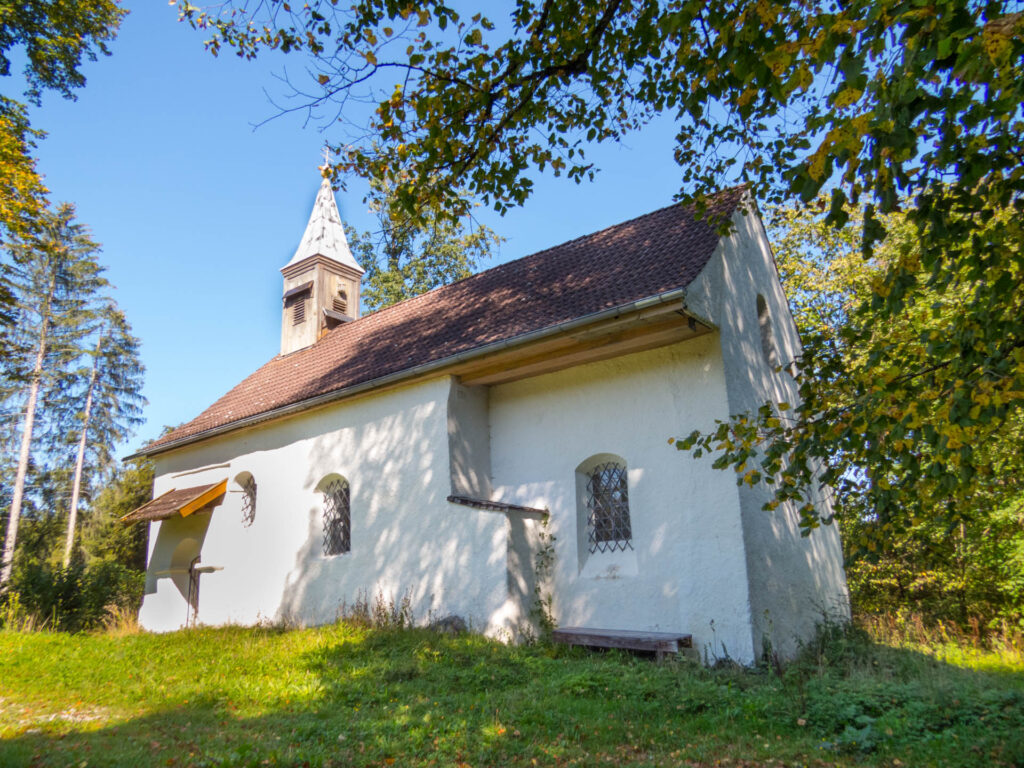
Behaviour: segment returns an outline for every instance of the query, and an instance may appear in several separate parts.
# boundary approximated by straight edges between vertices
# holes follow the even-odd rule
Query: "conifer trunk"
[[[0,571],[0,587],[5,586],[11,578],[14,554],[25,484],[30,456],[35,414],[47,346],[51,304],[56,285],[56,275],[53,275],[41,314],[39,345],[33,370],[20,449],[19,461],[12,496],[12,500]]]
[[[63,561],[63,565],[66,569],[70,564],[73,548],[81,486],[88,432],[93,401],[94,390],[97,378],[99,360],[105,336],[101,336],[97,346],[88,388],[82,428],[76,460],[69,512],[68,527]]]

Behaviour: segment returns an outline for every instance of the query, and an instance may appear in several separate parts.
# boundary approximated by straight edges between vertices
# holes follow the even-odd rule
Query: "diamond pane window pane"
[[[615,461],[597,465],[589,474],[587,485],[588,531],[588,547],[590,553],[632,549],[626,468]]]
[[[245,527],[252,525],[255,517],[256,507],[257,485],[251,474],[243,484],[242,509],[242,522]]]
[[[323,547],[324,555],[335,555],[350,552],[350,491],[348,482],[342,479],[335,479],[330,482],[324,491],[323,520]]]

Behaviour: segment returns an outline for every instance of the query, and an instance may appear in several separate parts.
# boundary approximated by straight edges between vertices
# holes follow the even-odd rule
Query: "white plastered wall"
[[[731,475],[713,470],[708,459],[694,460],[668,444],[668,438],[711,426],[728,411],[717,335],[709,334],[682,343],[493,387],[490,393],[491,461],[495,497],[515,504],[550,508],[550,532],[556,537],[553,588],[555,618],[561,626],[580,625],[594,628],[678,631],[693,634],[696,652],[750,662],[754,653],[738,493]],[[576,468],[583,460],[601,452],[626,459],[634,551],[625,554],[581,554],[579,540],[586,522],[577,505]]]
[[[796,403],[798,398],[795,382],[786,371],[774,372],[763,353],[757,303],[759,293],[765,300],[778,364],[786,365],[797,358],[801,344],[779,281],[773,256],[759,216],[735,214],[735,231],[721,242],[714,256],[687,291],[687,306],[719,328],[729,413],[753,412],[766,401]],[[753,623],[753,645],[760,655],[765,639],[784,657],[794,654],[799,640],[809,637],[825,612],[838,619],[850,615],[839,535],[836,525],[825,526],[802,538],[795,509],[786,505],[771,513],[762,509],[771,496],[766,486],[744,487],[739,490]],[[825,515],[831,511],[819,490],[815,493]]]
[[[456,613],[470,620],[475,629],[496,634],[504,627],[507,604],[507,522],[502,515],[478,514],[445,501],[452,488],[448,457],[447,404],[451,383],[444,377],[353,400],[218,438],[158,456],[155,494],[229,478],[229,492],[222,506],[194,518],[209,520],[202,542],[202,566],[223,566],[223,570],[201,576],[198,621],[209,624],[284,619],[306,624],[334,621],[343,604],[384,593],[385,598],[410,596],[415,615],[423,621],[432,611]],[[314,489],[325,476],[334,472],[348,479],[351,487],[351,552],[330,557],[322,555],[322,496]],[[186,617],[185,598],[168,578],[151,576],[140,617],[143,626],[160,631],[179,627]],[[179,544],[182,519],[155,524],[150,556],[151,573]],[[258,486],[255,522],[249,527],[242,526],[240,487],[233,481],[241,472],[251,472]]]

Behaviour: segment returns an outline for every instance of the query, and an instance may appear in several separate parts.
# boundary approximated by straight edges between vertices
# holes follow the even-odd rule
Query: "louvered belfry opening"
[[[348,315],[348,304],[347,295],[344,290],[339,290],[333,301],[333,311]]]
[[[349,484],[346,480],[339,478],[331,481],[323,491],[323,551],[325,556],[341,554],[349,552],[351,546],[350,535],[351,531],[350,518],[350,489]]]
[[[588,547],[591,554],[598,552],[612,552],[620,550],[632,549],[626,467],[615,462],[608,462],[596,466],[589,474],[587,485],[588,533]]]
[[[292,321],[293,325],[300,325],[305,321],[306,295],[301,295],[289,297],[286,301],[286,306],[290,308],[292,316]]]

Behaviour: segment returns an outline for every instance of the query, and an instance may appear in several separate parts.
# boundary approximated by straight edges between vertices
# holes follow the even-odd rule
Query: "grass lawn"
[[[619,653],[593,654],[543,646],[509,647],[474,636],[449,637],[422,630],[380,630],[343,623],[310,631],[242,628],[200,629],[165,635],[0,632],[0,766],[384,766],[681,765],[780,766],[785,765],[1024,766],[1024,668],[1019,653],[931,654],[907,647],[888,647],[857,633],[831,632],[786,670],[708,669],[686,660],[661,664]]]

